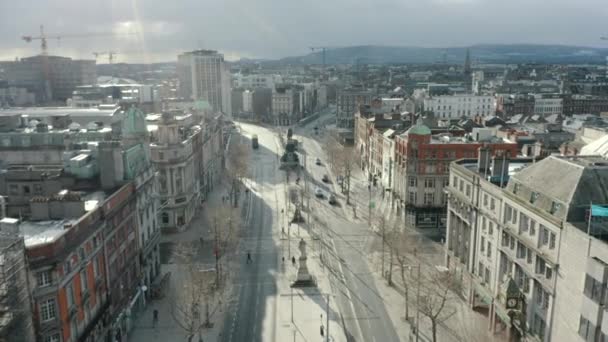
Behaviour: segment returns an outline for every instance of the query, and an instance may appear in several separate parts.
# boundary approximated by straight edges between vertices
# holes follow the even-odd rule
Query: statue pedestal
[[[299,258],[299,264],[296,281],[292,283],[291,287],[312,287],[316,286],[316,282],[313,276],[309,272],[306,264],[307,260],[306,251],[306,242],[302,239],[299,244],[299,248],[301,252],[301,256]]]

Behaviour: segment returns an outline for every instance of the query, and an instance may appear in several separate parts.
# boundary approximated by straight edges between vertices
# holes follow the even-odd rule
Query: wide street
[[[285,200],[285,172],[279,169],[277,154],[282,150],[277,131],[253,125],[239,124],[243,137],[250,137],[254,134],[258,135],[260,148],[251,152],[251,209],[248,220],[245,224],[237,250],[233,282],[235,286],[234,295],[225,312],[221,341],[275,341],[277,336],[278,317],[288,316],[290,312],[277,312],[280,294],[277,285],[281,272],[281,255],[287,257],[287,252],[279,240],[284,223],[281,211],[288,204]],[[308,186],[311,206],[310,219],[313,225],[312,236],[319,236],[322,243],[313,244],[314,251],[323,255],[322,259],[339,313],[339,321],[348,341],[399,341],[385,309],[383,299],[375,288],[371,273],[365,259],[366,251],[370,247],[373,237],[366,225],[351,223],[342,206],[345,198],[338,196],[339,205],[331,206],[326,199],[318,199],[311,195],[315,187],[323,187],[327,194],[334,191],[333,185],[322,183],[320,178],[329,172],[321,145],[312,138],[298,136],[306,152],[308,178],[301,178],[300,187]],[[252,254],[253,262],[246,263],[247,252]],[[322,166],[314,165],[317,157],[323,161]],[[295,186],[292,174],[290,186]],[[247,138],[243,142],[251,145]]]

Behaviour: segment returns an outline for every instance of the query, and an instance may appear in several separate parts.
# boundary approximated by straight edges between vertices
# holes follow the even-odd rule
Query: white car
[[[315,193],[316,198],[317,197],[322,198],[324,197],[324,193],[322,189],[320,188],[316,188],[314,193]]]

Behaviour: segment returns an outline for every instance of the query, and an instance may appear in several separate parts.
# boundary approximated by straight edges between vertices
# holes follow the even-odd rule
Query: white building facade
[[[535,96],[534,107],[534,114],[545,116],[561,114],[563,113],[563,99],[556,97],[544,97],[540,95]]]
[[[243,98],[243,111],[247,113],[253,112],[253,92],[249,90],[245,90],[242,94]]]
[[[185,53],[178,56],[177,72],[179,81],[179,93],[181,97],[207,101],[216,112],[221,111],[228,115],[231,115],[230,84],[231,86],[231,77],[227,67],[224,61],[224,56],[216,51],[210,50],[199,50]]]
[[[424,109],[428,111],[433,111],[437,119],[458,119],[464,117],[487,116],[494,115],[496,110],[496,99],[492,96],[488,96],[464,94],[459,94],[455,95],[444,95],[431,97],[424,99]]]

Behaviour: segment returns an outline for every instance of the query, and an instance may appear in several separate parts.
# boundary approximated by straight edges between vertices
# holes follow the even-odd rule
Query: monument
[[[302,238],[298,247],[301,254],[299,258],[299,265],[297,273],[297,277],[295,281],[291,286],[294,287],[309,287],[316,286],[315,280],[313,276],[309,272],[306,264],[307,260],[306,249],[306,242]]]

